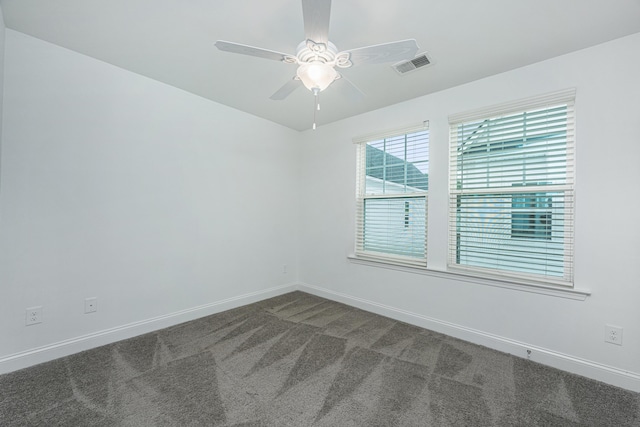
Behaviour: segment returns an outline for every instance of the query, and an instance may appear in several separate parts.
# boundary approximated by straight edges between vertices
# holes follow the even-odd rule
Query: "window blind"
[[[353,139],[358,146],[356,213],[356,256],[399,264],[426,266],[427,202],[429,154],[428,150],[429,136],[427,122],[422,125]]]
[[[573,281],[573,241],[575,144],[574,89],[510,104],[450,117],[449,232],[448,266],[457,269],[464,269],[480,275],[513,277],[562,285],[571,285]]]

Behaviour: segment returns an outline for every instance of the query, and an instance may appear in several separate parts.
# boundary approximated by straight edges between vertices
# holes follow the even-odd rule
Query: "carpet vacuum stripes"
[[[413,426],[640,426],[640,395],[361,310],[301,292],[291,293],[0,376],[0,426],[13,426]]]

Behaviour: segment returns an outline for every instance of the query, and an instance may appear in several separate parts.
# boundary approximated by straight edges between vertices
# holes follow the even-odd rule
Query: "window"
[[[502,276],[537,282],[571,285],[573,280],[574,119],[573,102],[576,91],[568,90],[512,104],[450,117],[450,164],[449,243],[448,266],[453,269],[464,269],[477,275]]]
[[[400,264],[426,266],[427,202],[428,178],[428,148],[429,138],[428,127],[426,123],[419,126],[353,140],[358,144],[357,189],[356,256]]]

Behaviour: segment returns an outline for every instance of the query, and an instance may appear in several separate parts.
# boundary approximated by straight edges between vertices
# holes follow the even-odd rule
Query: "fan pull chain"
[[[319,92],[320,92],[318,88],[314,88],[313,91],[315,103],[313,125],[312,130],[316,130],[317,125],[316,124],[317,111],[321,110],[320,109],[319,98]]]

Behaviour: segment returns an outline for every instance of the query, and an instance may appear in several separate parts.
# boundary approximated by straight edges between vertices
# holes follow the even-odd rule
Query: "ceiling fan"
[[[411,39],[370,46],[344,51],[338,51],[337,47],[328,40],[331,0],[302,0],[305,40],[299,44],[295,55],[219,40],[214,44],[219,50],[279,61],[298,66],[296,75],[271,96],[271,100],[283,100],[302,84],[314,94],[315,102],[313,130],[316,128],[316,113],[319,109],[319,93],[338,80],[344,81],[343,90],[350,98],[360,98],[363,93],[335,69],[361,65],[400,61],[414,58],[418,49],[417,40]]]

